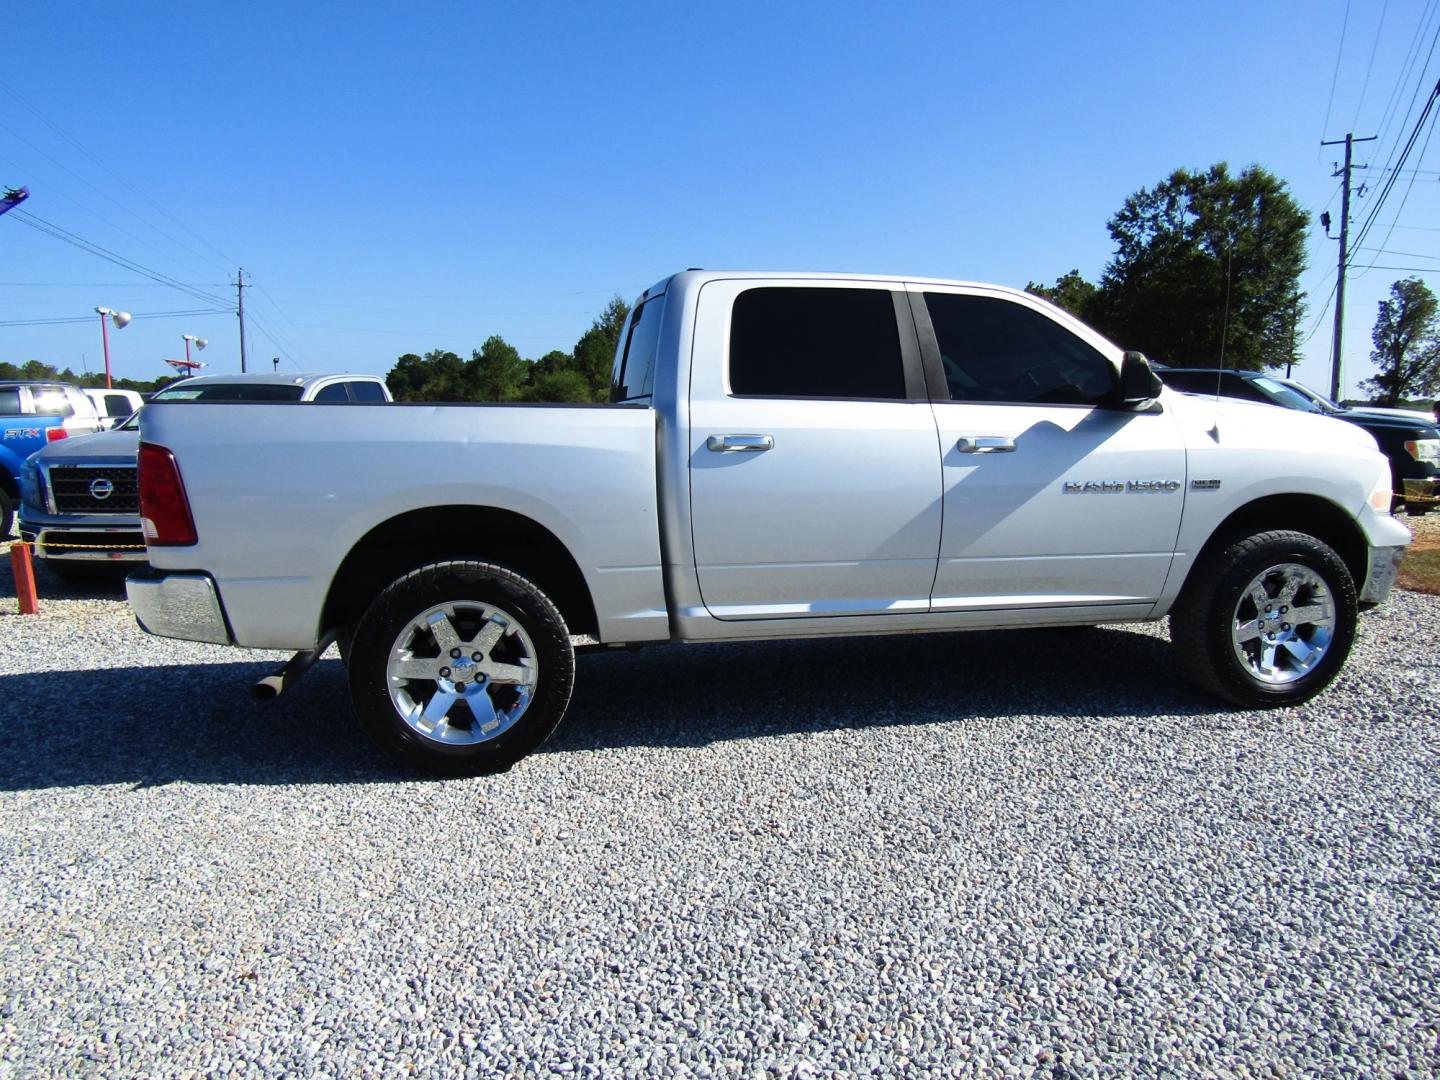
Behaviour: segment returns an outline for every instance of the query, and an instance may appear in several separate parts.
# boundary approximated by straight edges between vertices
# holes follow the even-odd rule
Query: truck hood
[[[133,464],[138,454],[139,432],[113,430],[67,438],[47,445],[34,455],[37,461],[50,465],[78,462],[113,461]]]
[[[1218,398],[1167,392],[1164,399],[1188,425],[1196,425],[1204,429],[1218,445],[1232,448],[1279,449],[1315,448],[1333,452],[1338,449],[1352,449],[1358,453],[1379,454],[1378,444],[1371,434],[1353,423],[1316,413],[1223,397]]]

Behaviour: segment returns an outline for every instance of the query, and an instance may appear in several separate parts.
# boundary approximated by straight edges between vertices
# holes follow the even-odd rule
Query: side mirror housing
[[[1136,410],[1146,407],[1160,395],[1164,384],[1152,369],[1146,355],[1137,351],[1126,351],[1123,356],[1119,380],[1115,393],[1115,407]]]

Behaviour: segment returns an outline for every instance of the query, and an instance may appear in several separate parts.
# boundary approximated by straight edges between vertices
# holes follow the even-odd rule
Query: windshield
[[[302,386],[289,384],[242,383],[238,384],[216,383],[205,383],[196,385],[179,384],[159,391],[151,400],[155,402],[261,402],[296,401],[301,400]]]
[[[1300,411],[1321,412],[1327,411],[1316,402],[1279,381],[1264,377],[1252,379],[1252,383],[1266,392],[1276,404]]]
[[[1343,408],[1324,395],[1300,383],[1292,381],[1285,381],[1283,385],[1310,400],[1320,407],[1322,411],[1331,412],[1344,412]]]

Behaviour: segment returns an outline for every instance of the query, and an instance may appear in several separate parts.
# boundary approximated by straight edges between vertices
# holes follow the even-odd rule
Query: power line
[[[0,287],[13,288],[138,288],[160,287],[175,288],[167,282],[145,281],[147,282],[74,282],[66,283],[44,282],[0,282]],[[196,289],[225,287],[225,283],[200,283],[189,286]]]
[[[1380,193],[1356,239],[1356,246],[1363,244],[1378,219],[1380,212],[1400,175],[1399,170],[1408,158],[1436,102],[1440,97],[1440,79],[1436,83],[1402,152],[1396,168],[1385,181]],[[1400,208],[1394,216],[1398,219],[1413,187],[1415,179],[1412,175]],[[1426,135],[1425,147],[1421,153],[1421,160],[1428,146],[1430,135]],[[1390,239],[1388,231],[1382,245]]]
[[[1375,37],[1366,70],[1359,100],[1351,127],[1352,131],[1357,125],[1366,96],[1375,58],[1388,9],[1389,0],[1385,0],[1377,25]]]
[[[1405,50],[1405,60],[1400,66],[1400,75],[1395,76],[1395,85],[1385,102],[1385,109],[1381,112],[1380,139],[1382,144],[1390,135],[1390,126],[1400,105],[1400,96],[1413,77],[1416,60],[1420,59],[1420,49],[1423,48],[1431,18],[1440,8],[1440,0],[1430,0],[1421,16],[1416,28],[1416,33]],[[1411,98],[1410,107],[1404,114],[1408,116],[1414,108],[1414,99]]]
[[[150,195],[114,171],[107,162],[94,153],[80,140],[76,138],[16,92],[11,86],[0,79],[0,89],[126,188],[149,204],[160,215],[190,235],[222,260],[225,265],[233,265],[237,261],[225,255],[194,230],[172,215]],[[151,222],[145,222],[155,232],[199,258],[208,261],[207,257],[158,228]],[[51,157],[50,160],[135,217],[134,212]],[[41,154],[45,152],[29,144]]]
[[[1360,269],[1368,270],[1375,269],[1410,272],[1429,273],[1435,273],[1440,272],[1440,268],[1434,267],[1416,267],[1398,266],[1375,264],[1370,264]]]
[[[15,210],[10,214],[13,218],[45,234],[161,284],[165,284],[197,299],[214,304],[226,304],[225,300],[192,287],[176,279],[126,258],[78,235],[24,210]]]
[[[1350,11],[1350,0],[1346,0],[1345,10],[1342,22],[1342,29],[1337,50],[1331,86],[1327,103],[1327,107],[1321,133],[1322,141],[1327,130],[1328,131],[1341,62],[1343,55]]]
[[[0,326],[35,326],[56,325],[93,322],[96,317],[92,315],[36,319],[0,320]],[[173,311],[131,314],[133,320],[147,319],[191,317],[203,315],[228,313],[228,309],[193,309],[195,310]]]
[[[1364,250],[1376,254],[1386,254],[1412,258],[1433,259],[1440,259],[1440,255],[1429,255],[1429,254],[1395,250],[1383,248],[1359,248],[1356,250]]]

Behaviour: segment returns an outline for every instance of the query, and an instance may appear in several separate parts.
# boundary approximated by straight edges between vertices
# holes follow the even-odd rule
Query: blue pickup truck
[[[102,425],[93,403],[80,389],[63,383],[31,381],[0,382],[0,540],[11,534],[15,507],[21,502],[20,480],[25,460],[32,454],[57,439],[99,431]]]

